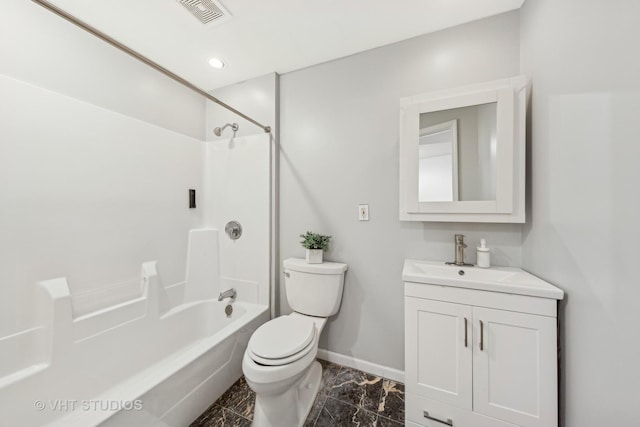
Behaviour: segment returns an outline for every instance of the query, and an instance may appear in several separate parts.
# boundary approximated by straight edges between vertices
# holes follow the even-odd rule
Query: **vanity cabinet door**
[[[472,307],[467,305],[442,302],[424,299],[407,297],[405,301],[405,346],[406,391],[410,393],[466,409],[472,410],[472,356],[473,352],[472,327]]]
[[[473,312],[475,340],[473,362],[473,411],[479,413],[525,427],[548,427],[557,426],[557,400],[556,377],[557,373],[556,336],[556,319],[551,317],[519,313],[509,311],[474,307]]]

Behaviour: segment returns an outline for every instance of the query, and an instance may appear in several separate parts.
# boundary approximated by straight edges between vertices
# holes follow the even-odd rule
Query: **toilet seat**
[[[252,334],[247,347],[248,354],[255,362],[269,366],[279,366],[291,363],[303,357],[313,349],[316,336],[316,330],[314,322],[310,319],[290,316],[281,316],[262,325]]]

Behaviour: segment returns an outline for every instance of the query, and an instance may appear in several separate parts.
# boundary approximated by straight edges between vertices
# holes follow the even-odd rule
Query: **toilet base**
[[[284,426],[297,427],[301,427],[304,423],[312,407],[316,396],[319,390],[322,376],[322,367],[316,359],[301,380],[281,394],[273,395],[256,394],[256,399],[252,427],[280,427]]]

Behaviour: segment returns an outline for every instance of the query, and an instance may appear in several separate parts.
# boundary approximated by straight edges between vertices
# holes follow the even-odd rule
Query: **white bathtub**
[[[77,427],[102,426],[135,427],[158,426],[184,427],[188,425],[240,377],[242,356],[251,333],[269,318],[268,306],[237,301],[233,303],[233,314],[228,318],[225,314],[226,303],[211,299],[184,302],[172,307],[167,290],[159,285],[154,263],[147,263],[143,269],[143,292],[142,297],[73,319],[69,288],[64,278],[39,283],[38,311],[42,317],[42,326],[0,339],[0,426],[38,427],[43,426]]]

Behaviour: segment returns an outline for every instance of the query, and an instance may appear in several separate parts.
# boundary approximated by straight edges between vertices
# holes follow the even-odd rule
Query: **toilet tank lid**
[[[294,271],[318,274],[342,274],[348,269],[348,265],[343,263],[335,262],[325,262],[317,264],[308,264],[305,259],[290,258],[283,261],[283,268]]]

